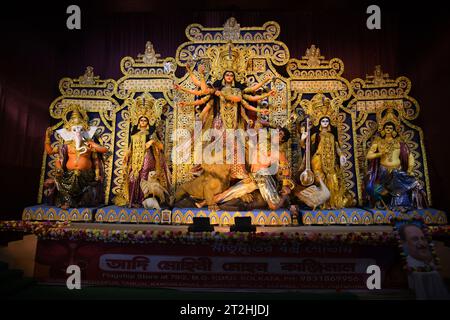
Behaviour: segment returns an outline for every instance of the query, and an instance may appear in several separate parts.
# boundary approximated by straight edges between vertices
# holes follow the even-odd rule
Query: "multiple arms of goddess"
[[[188,102],[182,101],[177,104],[181,107],[190,106],[196,106],[204,104],[210,100],[211,95],[207,95],[202,98],[197,100],[196,100]]]
[[[255,102],[259,101],[268,97],[272,95],[272,96],[276,94],[276,90],[272,90],[267,93],[260,95],[250,95],[247,93],[255,93],[258,89],[262,87],[268,82],[272,79],[269,75],[264,78],[264,80],[259,83],[256,84],[251,87],[245,88],[243,91],[243,98],[248,101]]]
[[[276,90],[271,90],[270,92],[260,95],[256,95],[254,96],[246,94],[243,95],[243,98],[248,101],[257,102],[266,98],[270,96],[274,96],[276,94]]]
[[[200,88],[200,90],[193,90],[185,88],[184,87],[177,84],[174,85],[175,89],[178,90],[194,95],[199,96],[207,94],[212,94],[214,90],[213,88],[208,88],[204,76],[204,66],[200,64],[199,68],[200,80],[197,78],[188,65],[186,67],[192,81],[196,86]]]
[[[242,100],[241,102],[245,109],[246,108],[248,110],[264,114],[265,115],[269,114],[271,112],[267,109],[259,109],[252,106],[245,100]]]
[[[261,82],[256,84],[251,87],[249,87],[243,90],[244,93],[254,93],[260,88],[263,86],[273,78],[269,75],[266,75],[265,79]]]

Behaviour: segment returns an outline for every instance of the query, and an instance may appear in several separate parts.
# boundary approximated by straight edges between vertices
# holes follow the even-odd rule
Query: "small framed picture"
[[[170,224],[171,222],[171,210],[170,210],[164,209],[166,210],[162,210],[161,215],[161,224]]]

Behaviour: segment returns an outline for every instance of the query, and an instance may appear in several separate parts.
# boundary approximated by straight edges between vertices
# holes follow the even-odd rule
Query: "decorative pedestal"
[[[95,215],[95,222],[112,222],[135,223],[160,223],[161,219],[161,211],[155,209],[135,208],[131,208],[115,206],[107,206],[98,209]]]
[[[21,220],[51,221],[77,221],[90,222],[95,215],[95,222],[147,223],[154,223],[191,224],[194,217],[209,217],[212,225],[234,225],[234,217],[252,217],[252,225],[269,226],[280,226],[293,224],[289,209],[269,210],[237,211],[210,211],[205,208],[178,208],[163,210],[109,206],[98,208],[70,208],[66,210],[53,206],[37,205],[24,208]],[[431,208],[410,211],[406,213],[388,210],[353,208],[345,208],[338,210],[299,210],[299,217],[304,225],[357,225],[390,224],[393,218],[409,219],[415,216],[421,216],[427,225],[446,225],[448,221],[446,213],[440,210]]]
[[[418,209],[410,211],[406,213],[402,213],[395,211],[375,209],[371,209],[374,219],[374,223],[379,224],[389,224],[391,219],[394,218],[408,219],[414,216],[419,216],[423,218],[425,224],[430,225],[443,225],[447,224],[447,218],[446,213],[440,210],[431,208],[425,209]]]
[[[393,218],[408,219],[418,215],[422,217],[426,225],[443,225],[447,224],[447,217],[445,212],[431,208],[410,211],[406,213],[403,213],[398,211],[374,209],[368,208],[364,209],[358,208],[345,208],[338,210],[300,210],[302,221],[304,225],[329,225],[333,224],[346,225],[360,225],[383,224],[390,224]]]
[[[330,225],[334,224],[345,225],[368,225],[373,224],[373,217],[371,213],[363,209],[357,208],[342,208],[344,209],[332,210],[300,210],[302,221],[304,225]]]
[[[275,210],[277,211],[267,210],[239,211],[210,211],[205,208],[174,208],[172,211],[172,224],[191,224],[193,217],[209,217],[211,224],[218,225],[234,225],[234,217],[245,217],[247,216],[252,218],[252,224],[257,225],[267,225],[274,226],[291,225],[291,216],[289,210],[285,209]]]
[[[373,216],[374,224],[390,224],[392,219],[396,218],[403,219],[408,219],[412,216],[411,215],[407,213],[402,213],[398,211],[387,210],[373,209],[368,209],[366,210],[370,211]]]
[[[426,208],[428,209],[419,209],[408,212],[408,214],[412,214],[421,216],[426,224],[446,225],[448,222],[447,216],[445,212],[440,210],[431,208]]]
[[[36,206],[26,207],[23,211],[22,220],[52,221],[77,221],[90,222],[97,208],[71,208],[64,210],[60,208],[55,206],[39,205],[34,205]]]

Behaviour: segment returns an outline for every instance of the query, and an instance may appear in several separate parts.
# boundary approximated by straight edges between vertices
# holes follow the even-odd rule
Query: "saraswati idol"
[[[354,201],[346,189],[341,166],[345,165],[347,160],[340,146],[337,127],[338,123],[339,106],[340,100],[337,98],[331,100],[321,93],[313,97],[312,101],[302,100],[302,105],[311,121],[313,125],[311,132],[307,131],[302,133],[301,146],[310,148],[306,143],[308,138],[310,138],[311,146],[310,155],[311,153],[310,165],[315,178],[315,183],[320,184],[324,184],[330,193],[330,197],[321,205],[322,209],[338,209],[352,205]],[[305,156],[309,158],[309,151]],[[309,164],[309,159],[306,159],[306,163]],[[304,179],[305,181],[311,179]]]

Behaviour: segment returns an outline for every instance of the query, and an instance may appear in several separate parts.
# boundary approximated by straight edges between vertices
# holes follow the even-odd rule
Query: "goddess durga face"
[[[225,72],[224,77],[225,83],[229,84],[233,83],[234,79],[234,73],[230,71],[226,71],[228,72]]]

